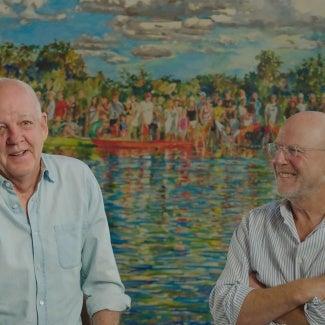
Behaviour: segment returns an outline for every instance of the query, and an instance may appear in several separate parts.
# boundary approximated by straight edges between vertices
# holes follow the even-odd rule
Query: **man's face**
[[[21,182],[27,180],[33,180],[38,177],[40,166],[40,158],[44,142],[48,134],[47,119],[46,114],[40,114],[36,107],[35,99],[28,93],[26,89],[19,85],[11,84],[9,85],[2,85],[0,88],[0,171],[3,176],[14,182],[16,181]]]
[[[319,192],[321,188],[324,188],[325,180],[325,151],[306,151],[299,153],[295,157],[281,148],[273,159],[273,166],[275,173],[277,188],[279,194],[284,197],[290,200],[300,200],[313,195]],[[294,125],[289,125],[286,127],[281,129],[276,140],[276,143],[286,146],[294,146],[296,145],[302,148],[316,148],[323,149],[322,144],[319,140],[320,136],[317,132],[309,129],[309,133]]]

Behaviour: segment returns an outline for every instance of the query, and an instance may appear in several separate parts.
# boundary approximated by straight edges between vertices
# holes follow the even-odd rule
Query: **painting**
[[[102,188],[113,245],[122,279],[133,301],[131,311],[123,316],[121,324],[212,324],[208,303],[209,294],[224,265],[231,234],[245,212],[276,197],[273,187],[273,178],[263,151],[264,145],[274,140],[281,124],[289,116],[303,110],[325,111],[325,70],[324,47],[325,11],[323,1],[249,0],[242,1],[192,0],[20,0],[0,2],[0,76],[23,79],[36,90],[43,109],[47,114],[50,133],[44,148],[46,152],[69,155],[84,160],[91,167]]]
[[[324,110],[324,44],[323,35],[324,9],[320,1],[315,0],[311,2],[296,1],[275,3],[270,1],[221,2],[209,1],[44,1],[4,2],[0,8],[1,26],[0,51],[1,75],[25,79],[38,91],[43,108],[48,114],[51,136],[98,138],[122,138],[118,146],[140,146],[127,140],[156,140],[177,141],[190,140],[196,149],[207,146],[212,151],[231,147],[255,147],[273,139],[280,123],[290,115],[300,110]],[[117,147],[116,142],[101,142],[100,147]],[[154,148],[160,148],[162,144],[158,142]]]

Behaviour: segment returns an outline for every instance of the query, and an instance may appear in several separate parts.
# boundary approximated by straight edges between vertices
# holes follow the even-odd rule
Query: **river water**
[[[132,298],[132,310],[123,316],[120,324],[212,324],[208,304],[209,294],[225,263],[227,249],[233,230],[240,221],[244,213],[255,206],[263,204],[276,197],[272,172],[268,163],[263,156],[258,154],[253,157],[231,157],[227,158],[177,151],[157,153],[135,151],[106,153],[102,158],[88,162],[99,181],[103,191],[113,247],[122,279],[126,287],[126,291]]]

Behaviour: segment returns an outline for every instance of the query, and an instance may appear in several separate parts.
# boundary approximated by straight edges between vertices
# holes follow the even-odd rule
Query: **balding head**
[[[17,91],[17,95],[18,97],[20,92],[25,92],[33,103],[33,105],[37,111],[39,117],[41,117],[41,105],[37,96],[34,90],[26,83],[20,80],[7,78],[0,78],[0,97],[5,96],[8,91],[13,90],[13,89]]]
[[[296,144],[303,147],[309,147],[314,148],[325,149],[325,113],[313,111],[303,111],[293,115],[284,122],[279,132],[277,141],[282,143],[284,138],[288,141],[287,139],[290,138],[290,144]]]

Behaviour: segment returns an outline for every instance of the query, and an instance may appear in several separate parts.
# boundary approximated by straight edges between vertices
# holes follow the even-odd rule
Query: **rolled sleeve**
[[[228,253],[226,266],[223,271],[211,293],[209,303],[212,316],[214,320],[215,324],[222,325],[236,324],[237,319],[244,300],[249,292],[253,289],[248,286],[248,276],[250,272],[249,258],[247,253],[249,250],[247,240],[247,230],[243,223],[235,231],[232,237]]]
[[[237,283],[238,284],[224,284],[216,285],[212,291],[210,297],[210,308],[215,324],[222,325],[236,324],[239,313],[245,298],[252,289],[245,285],[241,285]]]
[[[316,297],[314,297],[313,300],[305,304],[304,308],[307,319],[309,323],[309,324],[313,325],[324,324],[325,322],[325,301],[321,301]]]
[[[89,218],[88,226],[84,234],[84,242],[82,256],[82,261],[81,284],[83,291],[87,298],[86,300],[88,313],[91,315],[98,311],[106,309],[114,311],[124,311],[130,309],[131,298],[125,294],[125,289],[120,277],[111,245],[110,235],[101,192],[98,184],[92,176],[90,182]]]

